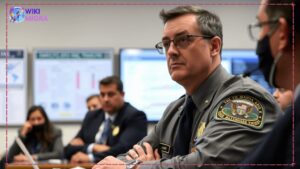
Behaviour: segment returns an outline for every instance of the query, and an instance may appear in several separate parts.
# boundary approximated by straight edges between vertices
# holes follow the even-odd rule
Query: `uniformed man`
[[[159,52],[166,54],[169,72],[172,79],[184,87],[186,91],[186,95],[171,103],[166,109],[161,119],[149,135],[142,140],[124,155],[115,158],[110,156],[99,162],[93,169],[116,168],[199,168],[203,167],[216,168],[229,164],[237,164],[245,157],[247,153],[257,145],[262,137],[271,130],[273,124],[280,114],[280,109],[272,95],[256,83],[250,79],[229,75],[221,65],[221,59],[220,55],[222,47],[222,25],[218,16],[208,11],[189,6],[181,6],[168,11],[162,10],[160,15],[164,23],[163,38],[156,46]]]

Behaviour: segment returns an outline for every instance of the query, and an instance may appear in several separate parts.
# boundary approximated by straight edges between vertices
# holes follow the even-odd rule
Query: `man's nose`
[[[105,101],[109,100],[109,99],[108,95],[104,95],[103,100]]]
[[[177,56],[178,54],[178,49],[175,45],[174,42],[171,42],[169,47],[166,52],[167,56],[173,57],[171,56]]]

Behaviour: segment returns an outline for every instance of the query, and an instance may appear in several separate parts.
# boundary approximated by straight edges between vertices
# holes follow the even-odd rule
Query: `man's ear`
[[[279,17],[278,24],[278,35],[279,39],[278,37],[279,50],[284,50],[288,45],[289,47],[290,35],[289,26],[286,20],[287,19],[285,19],[281,17],[280,19]]]
[[[219,56],[221,50],[222,42],[220,37],[216,36],[215,36],[210,40],[211,42],[211,55],[212,57]]]

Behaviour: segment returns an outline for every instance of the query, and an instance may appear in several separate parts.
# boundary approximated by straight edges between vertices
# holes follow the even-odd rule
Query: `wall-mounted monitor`
[[[25,122],[25,116],[27,112],[27,51],[24,49],[8,49],[7,54],[8,54],[6,58],[6,49],[0,49],[0,125],[5,125],[7,120],[7,125],[19,125]]]
[[[129,102],[136,107],[146,113],[148,121],[158,121],[161,117],[165,109],[170,102],[183,95],[185,91],[182,86],[181,86],[172,80],[168,72],[166,60],[165,56],[158,53],[156,49],[120,49],[120,76],[124,84],[125,100]]]
[[[81,121],[87,112],[86,103],[86,98],[92,94],[99,93],[98,84],[99,80],[105,77],[113,74],[114,57],[112,48],[104,49],[84,49],[35,49],[33,54],[34,58],[33,70],[34,92],[34,104],[43,106],[48,114],[50,119],[54,121]]]
[[[158,121],[161,117],[168,104],[183,95],[185,92],[184,88],[171,79],[167,69],[166,57],[160,54],[154,49],[147,49],[125,48],[120,50],[120,75],[123,82],[124,83],[125,99],[133,105],[145,112],[149,121]],[[258,59],[254,50],[222,50],[222,64],[228,72],[236,75],[245,73],[245,71],[255,69],[258,64]],[[263,75],[258,70],[250,76],[270,91],[272,90],[265,81]]]

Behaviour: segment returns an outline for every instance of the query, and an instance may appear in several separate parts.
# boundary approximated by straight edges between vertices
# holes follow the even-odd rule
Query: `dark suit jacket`
[[[100,160],[109,155],[115,156],[119,154],[124,153],[129,150],[132,146],[144,137],[147,133],[147,121],[145,113],[136,109],[128,103],[125,103],[124,105],[118,113],[113,123],[113,127],[112,131],[108,137],[107,145],[111,147],[108,151],[100,153],[94,153],[95,161],[96,162]],[[73,154],[79,151],[87,152],[88,145],[95,142],[95,136],[97,133],[101,124],[105,119],[105,114],[103,110],[98,110],[87,113],[83,121],[81,128],[75,138],[81,138],[85,142],[85,146],[73,146],[69,144],[65,147],[65,158],[70,159]]]
[[[300,164],[300,117],[300,93],[296,98],[294,105],[294,147],[294,151],[295,153],[293,158],[293,128],[292,124],[293,116],[293,111],[292,107],[286,110],[285,114],[282,118],[278,120],[273,129],[265,138],[261,144],[252,152],[248,158],[241,163],[246,165],[239,168],[244,169],[252,169],[269,168],[273,167],[277,169],[282,168],[291,168],[291,165],[293,162],[297,164],[295,168],[299,168]],[[259,165],[260,164],[273,164],[273,166],[268,165],[266,166]],[[245,164],[259,164],[252,166],[248,166]],[[277,163],[280,166],[274,167]]]
[[[63,148],[62,137],[62,133],[61,129],[54,127],[53,130],[53,142],[44,150],[42,150],[36,154],[38,158],[38,161],[41,161],[51,159],[62,159],[63,155]],[[23,153],[22,151],[15,141],[11,147],[10,147],[8,155],[8,163],[12,162],[14,156],[20,154],[18,153]],[[24,137],[19,136],[30,153],[32,153],[29,145],[32,141],[32,138],[28,138],[31,136]],[[4,159],[2,160],[5,160],[5,156]]]

